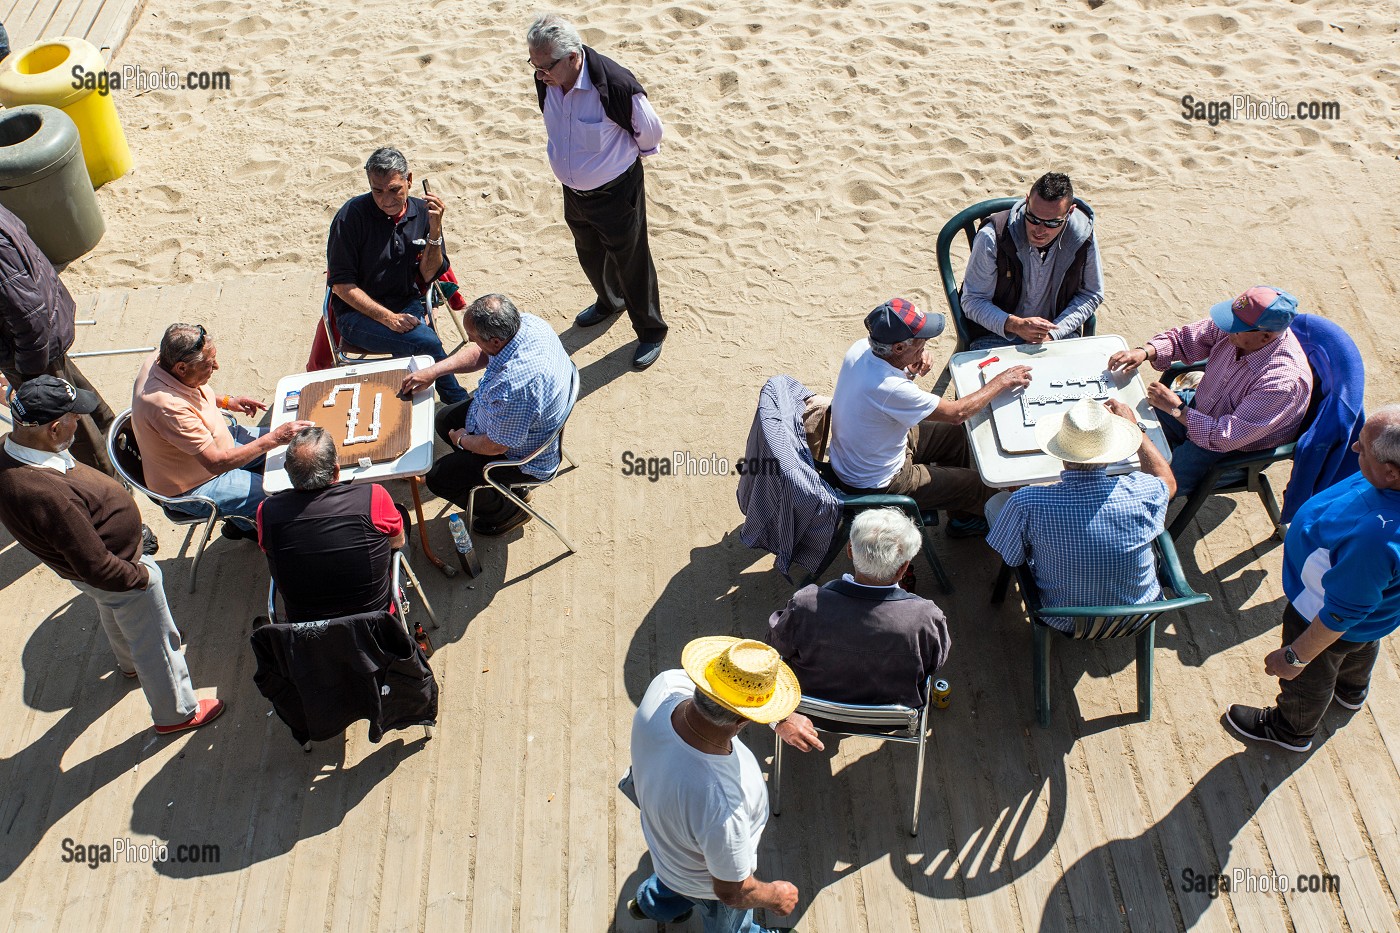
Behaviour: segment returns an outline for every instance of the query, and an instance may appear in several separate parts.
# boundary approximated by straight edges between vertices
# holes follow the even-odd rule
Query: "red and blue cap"
[[[940,313],[929,315],[921,311],[910,301],[900,298],[892,298],[869,313],[863,322],[871,338],[880,343],[894,344],[913,339],[928,339],[936,337],[945,329],[945,317]]]
[[[1218,303],[1209,308],[1213,323],[1221,330],[1227,333],[1238,333],[1250,331],[1278,332],[1288,328],[1297,314],[1297,297],[1271,286],[1254,286],[1232,300]]]

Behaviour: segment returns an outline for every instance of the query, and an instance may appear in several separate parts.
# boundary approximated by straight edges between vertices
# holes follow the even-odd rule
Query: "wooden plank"
[[[1352,930],[1378,930],[1396,927],[1400,920],[1383,888],[1354,814],[1347,787],[1339,780],[1330,755],[1315,755],[1309,766],[1298,770],[1297,787],[1308,813],[1323,860],[1313,870],[1300,866],[1297,873],[1335,874],[1339,881],[1338,899]],[[1325,890],[1303,890],[1300,886],[1296,897],[1330,901],[1330,893]]]
[[[571,570],[567,592],[572,596],[562,608],[572,675],[567,681],[569,783],[566,837],[568,856],[565,912],[569,933],[589,933],[609,927],[619,895],[624,899],[632,894],[612,890],[613,862],[616,857],[610,826],[613,821],[637,824],[637,809],[616,790],[616,781],[630,764],[628,734],[616,735],[611,728],[611,709],[628,706],[625,699],[619,704],[611,691],[621,665],[614,662],[613,639],[616,616],[610,611],[617,598],[616,588]],[[610,737],[609,754],[599,755],[592,750],[599,737]],[[570,508],[565,516],[571,520],[580,517],[583,510]],[[591,503],[586,511],[599,512],[602,503]]]
[[[142,0],[104,0],[88,25],[86,32],[89,41],[100,49],[109,50],[107,60],[110,64],[115,58],[135,24],[142,5]]]
[[[557,882],[566,876],[564,844],[568,836],[565,819],[570,807],[568,745],[562,733],[570,728],[568,709],[564,703],[567,692],[558,673],[569,668],[571,661],[560,628],[567,623],[543,589],[556,583],[548,572],[529,580],[528,687],[529,704],[524,723],[525,739],[520,891],[532,893],[520,900],[519,924],[522,929],[563,930],[565,912],[563,905],[565,889]]]
[[[381,845],[358,845],[350,840],[380,840],[385,831],[389,810],[389,794],[369,793],[359,800],[349,799],[336,841],[338,857],[333,878],[329,912],[330,930],[376,929],[378,912],[381,905],[383,854]],[[347,732],[345,750],[347,768],[363,780],[363,775],[377,771],[379,780],[386,776],[382,766],[370,760],[381,757],[359,731],[361,723]]]

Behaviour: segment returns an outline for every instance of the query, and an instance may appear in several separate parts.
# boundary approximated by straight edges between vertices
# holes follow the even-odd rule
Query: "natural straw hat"
[[[727,636],[709,636],[690,641],[682,651],[682,667],[701,690],[724,707],[754,722],[766,724],[784,719],[796,708],[802,696],[795,673],[782,661],[775,648],[758,641]]]
[[[1045,417],[1035,427],[1036,442],[1045,453],[1066,462],[1111,464],[1126,459],[1139,449],[1142,435],[1137,426],[1107,410],[1102,403],[1086,397],[1079,400],[1064,414]]]

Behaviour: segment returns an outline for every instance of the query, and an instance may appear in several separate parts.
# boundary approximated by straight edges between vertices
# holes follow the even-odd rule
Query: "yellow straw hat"
[[[690,641],[682,651],[682,667],[698,687],[724,707],[754,722],[766,724],[784,719],[796,708],[802,696],[795,673],[782,661],[775,648],[758,641],[727,636],[709,636]]]

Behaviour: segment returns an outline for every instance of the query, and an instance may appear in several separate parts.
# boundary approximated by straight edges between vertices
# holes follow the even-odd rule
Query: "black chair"
[[[1170,535],[1164,531],[1154,542],[1159,578],[1165,594],[1170,591],[1174,596],[1147,603],[1115,606],[1069,607],[1043,607],[1032,569],[1028,563],[1014,568],[1023,602],[1033,625],[1033,682],[1037,721],[1040,727],[1048,727],[1050,720],[1049,669],[1051,637],[1055,635],[1081,640],[1133,637],[1137,639],[1137,673],[1139,716],[1144,721],[1151,719],[1153,700],[1153,660],[1156,619],[1165,612],[1184,609],[1211,601],[1210,595],[1197,593],[1186,582]],[[992,602],[999,605],[1004,599],[1013,569],[1003,564],[994,588]],[[1067,633],[1044,622],[1045,617],[1069,618],[1074,620],[1074,633]]]
[[[108,456],[120,478],[128,488],[141,492],[160,507],[168,520],[177,525],[202,525],[203,529],[199,543],[193,554],[190,573],[189,591],[194,593],[200,559],[210,539],[214,525],[223,517],[217,504],[210,498],[199,495],[168,497],[153,492],[145,485],[144,470],[141,455],[131,423],[131,409],[127,408],[117,416],[108,433],[107,442]],[[206,518],[178,510],[172,506],[188,503],[199,504],[209,508],[209,514]],[[186,537],[186,548],[194,530],[192,526]],[[231,424],[234,419],[226,415]]]

